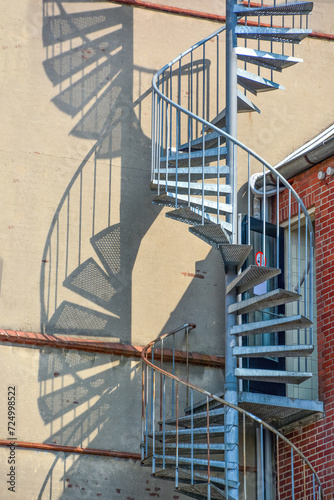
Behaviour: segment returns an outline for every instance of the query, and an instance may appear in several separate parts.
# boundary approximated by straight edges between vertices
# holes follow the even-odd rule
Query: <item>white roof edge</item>
[[[288,179],[306,169],[323,161],[333,155],[334,155],[334,124],[333,124],[317,136],[289,155],[274,167]]]
[[[281,173],[287,180],[332,156],[334,156],[334,124],[333,124],[317,136],[289,155],[273,167]],[[262,196],[261,189],[263,185],[263,173],[259,172],[252,175],[250,179],[251,191],[257,196]],[[266,171],[266,176],[270,177],[271,173]]]

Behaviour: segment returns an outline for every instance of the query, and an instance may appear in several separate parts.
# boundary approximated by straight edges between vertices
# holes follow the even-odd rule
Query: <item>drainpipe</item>
[[[261,219],[261,201],[259,197],[255,196],[254,195],[253,202],[253,217],[257,219]]]

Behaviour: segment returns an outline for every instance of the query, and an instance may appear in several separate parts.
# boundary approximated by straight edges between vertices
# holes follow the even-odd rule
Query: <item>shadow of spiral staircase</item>
[[[164,358],[166,349],[174,353],[174,345],[166,348],[166,342],[181,332],[189,333],[195,326],[189,324],[149,343],[144,354],[142,456],[144,464],[152,467],[153,476],[175,481],[177,490],[195,499],[228,499],[251,498],[247,460],[246,437],[252,428],[257,435],[256,484],[258,498],[323,498],[320,479],[309,461],[275,427],[283,429],[301,422],[309,422],[321,412],[322,406],[318,401],[288,398],[287,386],[300,384],[312,378],[309,359],[314,349],[313,326],[313,260],[314,238],[311,220],[301,199],[287,181],[266,161],[236,138],[236,113],[261,112],[248,95],[284,89],[273,76],[302,61],[294,55],[294,47],[310,34],[307,18],[313,7],[312,2],[258,2],[227,0],[226,26],[202,40],[163,67],[153,78],[152,160],[151,187],[155,194],[153,204],[171,208],[166,217],[190,225],[189,231],[220,252],[226,289],[225,368],[225,391],[215,396],[207,389],[193,385],[188,371],[184,377],[176,375],[173,362],[167,369]],[[251,174],[254,170],[262,172],[261,213],[255,219],[252,209]],[[237,173],[246,172],[248,186],[244,200],[238,197]],[[280,193],[285,190],[289,193],[288,220],[284,222],[280,207]],[[292,230],[298,233],[298,252],[294,262],[290,252]],[[280,225],[283,221],[287,228],[286,257]],[[297,220],[291,221],[291,205],[297,206]],[[293,287],[290,277],[293,269],[298,283]],[[224,46],[226,50],[226,67],[221,64]],[[193,71],[198,61],[202,61],[202,71]],[[187,400],[180,396],[181,389],[187,392]],[[226,90],[226,102],[223,108],[222,95]],[[256,238],[251,225],[258,227]],[[270,238],[275,239],[275,245],[270,247]],[[282,274],[282,261],[287,269]]]

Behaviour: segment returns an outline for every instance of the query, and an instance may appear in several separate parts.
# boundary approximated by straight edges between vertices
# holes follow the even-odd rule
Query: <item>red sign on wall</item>
[[[265,267],[267,264],[267,260],[263,253],[264,252],[257,252],[255,258],[256,265],[261,267]]]

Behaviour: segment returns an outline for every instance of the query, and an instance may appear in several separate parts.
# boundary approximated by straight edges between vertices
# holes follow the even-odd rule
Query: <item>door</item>
[[[266,267],[277,267],[277,261],[282,274],[264,283],[257,286],[251,291],[243,294],[243,299],[262,294],[277,288],[284,288],[284,229],[279,227],[279,237],[277,241],[277,226],[266,222],[266,238],[265,245]],[[256,254],[262,250],[263,234],[263,221],[250,217],[250,243],[254,246],[244,266],[245,267],[252,264],[256,265]],[[243,381],[243,390],[247,392],[258,392],[264,394],[269,394],[282,396],[286,396],[286,388],[285,384],[267,382]],[[242,338],[243,345],[255,345],[259,346],[270,345],[285,345],[285,332],[279,332],[277,333],[268,333],[246,337]],[[285,358],[261,358],[243,359],[243,367],[255,369],[285,370]],[[283,305],[243,315],[242,322],[247,323],[273,319],[285,314],[285,306]],[[241,229],[241,240],[244,245],[247,241],[248,227],[248,217],[244,216],[242,220]],[[263,260],[257,258],[258,263],[264,264]]]

